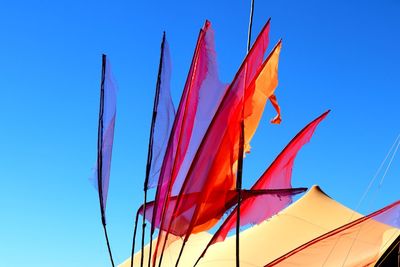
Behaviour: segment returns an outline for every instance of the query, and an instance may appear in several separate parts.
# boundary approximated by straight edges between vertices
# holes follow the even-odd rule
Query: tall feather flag
[[[227,87],[219,81],[216,63],[216,56],[213,39],[214,39],[210,23],[206,21],[205,25],[200,32],[193,58],[172,129],[160,174],[158,182],[157,189],[152,218],[151,235],[155,230],[155,225],[160,225],[165,215],[165,211],[168,204],[171,193],[177,185],[182,184],[183,180],[186,176],[187,166],[192,160],[211,120]],[[157,242],[156,252],[159,246],[159,240]],[[152,243],[150,243],[150,254],[152,249]]]
[[[157,185],[170,134],[175,116],[175,110],[171,95],[170,84],[172,67],[169,46],[164,31],[161,46],[160,60],[157,78],[152,117],[149,137],[148,152],[144,185],[144,196],[141,246],[142,252],[144,247],[144,242],[146,223],[145,224],[146,213],[147,191]],[[131,266],[133,266],[133,260],[139,211],[138,211],[136,215],[131,254]],[[141,266],[143,266],[143,252],[141,255]]]
[[[188,173],[178,196],[172,217],[167,220],[168,224],[163,224],[161,224],[161,229],[166,230],[166,236],[171,232],[179,233],[184,237],[184,241],[181,253],[191,233],[202,231],[210,228],[217,222],[219,218],[211,218],[203,223],[198,222],[199,214],[203,214],[204,204],[207,203],[207,199],[212,198],[215,192],[222,192],[219,196],[220,201],[215,208],[218,209],[227,202],[227,195],[223,193],[235,189],[237,163],[239,147],[239,142],[240,124],[243,99],[242,88],[246,88],[244,99],[253,99],[247,94],[252,94],[250,88],[262,71],[261,67],[264,54],[268,44],[269,20],[261,32],[252,48],[245,59],[223,98],[213,119],[192,162]],[[197,192],[201,192],[195,205],[188,208],[186,203],[181,200],[182,196]],[[269,83],[263,86],[270,88]],[[248,144],[250,139],[245,139]],[[168,229],[164,227],[168,225]]]
[[[172,127],[175,116],[175,108],[172,99],[170,86],[172,66],[169,45],[166,38],[165,32],[164,31],[161,49],[161,53],[159,71],[156,88],[156,93],[154,101],[153,114],[149,145],[148,160],[150,163],[146,169],[146,177],[144,185],[145,189],[153,188],[157,186],[162,164],[167,147],[167,145]]]
[[[306,126],[293,138],[264,173],[251,188],[251,191],[274,189],[288,189],[292,188],[291,181],[292,171],[296,155],[305,144],[309,142],[316,128],[323,119],[328,115],[329,111],[327,111],[321,115]],[[241,206],[240,221],[242,226],[249,224],[258,224],[275,214],[291,203],[293,194],[277,195],[269,194],[271,195],[259,195],[247,199],[243,199]],[[223,241],[226,237],[231,229],[235,228],[237,212],[235,208],[222,224],[212,238],[201,255],[197,262],[204,256],[209,246],[217,242]]]
[[[108,193],[111,164],[112,152],[114,135],[114,131],[116,112],[116,87],[113,79],[109,62],[106,55],[102,54],[102,72],[101,77],[100,100],[99,120],[98,129],[97,160],[95,185],[98,191],[101,214],[101,219],[105,235],[110,258],[113,267],[114,264],[106,227],[106,217],[105,212]]]

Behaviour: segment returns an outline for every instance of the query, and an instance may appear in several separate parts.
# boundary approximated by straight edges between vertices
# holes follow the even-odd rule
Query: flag
[[[256,182],[250,190],[275,189],[287,189],[292,188],[291,181],[292,172],[294,161],[298,153],[302,146],[309,142],[316,128],[323,119],[328,115],[329,111],[327,111],[321,115],[306,126],[296,135],[276,158],[273,162],[260,178]],[[258,224],[275,214],[291,203],[293,194],[288,194],[284,195],[262,195],[242,200],[240,211],[240,222],[241,226],[249,224]],[[236,207],[229,215],[219,228],[210,241],[201,255],[200,258],[204,256],[209,246],[225,239],[231,229],[235,228],[237,219],[237,211]]]
[[[148,179],[145,183],[145,190],[157,186],[158,181],[167,146],[167,145],[175,116],[175,109],[172,101],[170,84],[172,67],[171,66],[170,50],[164,32],[162,46],[162,53],[160,61],[161,65],[160,64],[159,76],[157,80],[156,93],[154,104],[154,111],[152,124],[153,126],[151,135],[152,137],[149,154],[150,152],[151,162],[148,172]]]
[[[112,150],[113,146],[114,132],[116,113],[116,89],[115,82],[112,75],[110,63],[106,55],[102,55],[102,76],[101,80],[100,103],[98,134],[98,149],[95,173],[93,179],[93,183],[98,191],[103,223],[105,223],[105,212],[109,186],[109,182],[111,167]]]
[[[220,217],[214,218],[210,216],[207,221],[200,221],[199,218],[203,218],[207,215],[206,211],[211,214],[206,207],[209,199],[217,198],[218,200],[213,207],[219,211],[229,200],[228,192],[235,189],[236,179],[235,174],[239,148],[240,118],[243,102],[243,88],[249,88],[256,76],[260,71],[264,54],[268,44],[269,21],[263,29],[252,48],[245,59],[223,98],[213,119],[192,162],[185,180],[178,196],[172,217],[168,219],[169,223],[168,229],[161,225],[161,229],[166,230],[167,234],[170,232],[178,233],[187,240],[191,233],[205,230],[211,227]],[[180,196],[186,195],[192,193],[199,193],[194,205],[181,201]]]
[[[216,111],[222,97],[225,93],[227,86],[220,82],[218,75],[214,42],[214,33],[209,22],[207,20],[200,32],[192,62],[172,129],[162,167],[157,189],[152,218],[152,226],[151,233],[154,233],[156,225],[161,225],[161,230],[168,214],[170,198],[175,191],[179,191],[180,186],[186,176],[187,168],[191,163],[201,141]],[[159,234],[155,255],[157,253],[159,243],[162,239]]]

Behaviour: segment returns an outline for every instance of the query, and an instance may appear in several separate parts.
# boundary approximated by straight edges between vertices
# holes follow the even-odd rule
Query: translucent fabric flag
[[[169,46],[164,34],[163,40],[161,62],[160,72],[159,74],[154,107],[155,107],[154,111],[156,115],[154,119],[153,137],[151,149],[151,167],[149,171],[149,178],[145,185],[146,189],[155,187],[157,184],[169,138],[175,115],[175,109],[172,101],[170,88],[171,74],[171,63]]]
[[[291,251],[270,263],[264,266],[349,266],[375,266],[380,256],[400,237],[400,200],[390,205],[367,216],[362,217],[356,220],[323,235]]]
[[[237,190],[230,190],[227,192],[221,192],[227,195],[227,201],[224,206],[220,207],[220,209],[215,209],[214,205],[219,202],[218,193],[214,195],[214,197],[207,200],[207,203],[202,203],[205,205],[207,212],[204,212],[198,219],[199,222],[207,223],[210,217],[214,218],[218,218],[222,216],[225,212],[233,207],[237,202],[238,195]],[[242,190],[242,201],[256,198],[267,195],[279,198],[290,196],[304,192],[308,189],[304,188],[296,188],[292,189],[278,189],[256,190]],[[200,193],[194,193],[189,195],[185,195],[181,197],[182,201],[186,202],[188,208],[195,205]],[[146,210],[147,212],[146,219],[151,222],[151,217],[154,206],[154,201],[146,203]],[[178,198],[177,196],[170,197],[171,209],[164,211],[168,214],[167,217],[172,216],[173,209],[172,209]],[[139,214],[143,215],[143,204],[139,210]],[[178,236],[180,233],[171,232],[171,234]],[[188,221],[180,223],[188,223]],[[185,213],[185,210],[181,211]],[[158,224],[156,227],[159,228]],[[180,214],[176,214],[179,216]]]
[[[316,128],[319,124],[327,115],[330,111],[327,111],[303,128],[289,143],[252,187],[251,190],[290,188],[292,187],[291,182],[292,171],[295,158],[302,147],[309,142]],[[285,208],[292,200],[292,195],[288,194],[284,196],[268,195],[263,195],[245,200],[241,203],[240,214],[240,222],[241,226],[249,224],[258,224]],[[230,230],[236,226],[237,216],[236,207],[223,223],[214,235],[205,249],[201,256],[202,258],[210,245],[225,240]]]
[[[238,71],[232,83],[227,90],[192,162],[189,170],[178,196],[172,217],[164,221],[168,224],[161,224],[161,229],[165,229],[167,233],[172,232],[185,237],[186,242],[191,233],[198,232],[208,229],[214,225],[221,216],[215,217],[206,214],[218,214],[209,211],[208,204],[210,199],[219,199],[215,203],[212,208],[216,210],[222,210],[225,204],[229,202],[229,196],[228,192],[235,189],[236,179],[235,175],[238,156],[241,113],[243,102],[243,89],[248,88],[259,72],[268,43],[269,21],[264,27]],[[201,193],[196,195],[195,205],[188,204],[183,201],[182,196],[193,193]],[[200,218],[207,218],[207,220],[200,220]]]
[[[279,57],[282,43],[280,40],[268,57],[264,62],[260,72],[258,73],[257,78],[253,80],[249,87],[246,91],[246,95],[244,111],[245,127],[245,152],[250,153],[250,141],[254,135],[258,126],[266,104],[267,100],[271,98],[271,102],[278,113],[278,115],[271,121],[274,123],[280,123],[280,109],[275,96],[274,91],[278,84],[278,67]]]
[[[216,56],[214,45],[214,34],[211,28],[211,24],[207,21],[200,32],[191,66],[174,123],[167,149],[164,159],[158,184],[152,220],[152,233],[155,225],[160,225],[173,188],[177,184],[181,184],[187,172],[187,166],[192,161],[194,154],[198,147],[213,117],[226,88],[218,79]]]
[[[154,232],[156,224],[160,226],[163,231],[164,220],[168,220],[168,214],[170,198],[172,195],[173,188],[179,188],[186,176],[189,166],[193,159],[194,155],[198,148],[224,94],[227,86],[221,83],[218,77],[214,39],[214,34],[210,22],[206,21],[205,25],[200,32],[191,66],[176,117],[161,171],[160,179],[158,184],[152,220],[152,232]],[[158,241],[156,248],[156,252],[159,245]],[[162,240],[159,235],[158,240]]]
[[[114,135],[114,131],[116,112],[116,90],[115,83],[113,79],[109,62],[105,55],[102,56],[102,75],[101,84],[100,107],[99,116],[98,139],[98,152],[94,183],[99,193],[103,224],[105,221],[105,211],[108,192],[111,166],[112,151]]]

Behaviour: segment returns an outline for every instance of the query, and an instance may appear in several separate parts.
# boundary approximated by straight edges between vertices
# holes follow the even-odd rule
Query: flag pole
[[[146,222],[146,209],[147,197],[148,185],[151,167],[152,157],[152,152],[154,135],[154,131],[157,114],[159,98],[160,93],[161,77],[164,50],[166,35],[164,30],[161,46],[161,50],[159,64],[158,74],[157,78],[155,95],[154,100],[153,111],[150,132],[148,146],[148,152],[145,177],[144,186],[143,190],[144,190],[143,212],[142,221],[141,249],[141,257],[140,266],[143,267],[144,259],[144,255],[143,253],[144,249],[144,245]],[[138,212],[136,216],[135,228],[133,237],[131,257],[131,267],[133,267],[134,246],[135,246],[136,231]],[[150,250],[149,259],[151,256],[151,252],[152,234],[151,232],[150,239]]]
[[[98,136],[98,144],[97,167],[98,167],[97,174],[97,179],[98,189],[99,201],[101,213],[101,219],[104,231],[105,236],[111,264],[114,267],[114,263],[108,236],[107,232],[105,216],[105,211],[103,199],[102,172],[102,159],[103,155],[102,151],[103,143],[103,126],[104,104],[104,90],[106,71],[106,62],[107,62],[105,53],[102,56],[102,67],[101,80],[100,103],[99,117]]]
[[[131,254],[131,267],[133,267],[133,262],[134,254],[135,244],[137,229],[139,213],[140,209],[139,209],[136,214],[134,230],[133,236],[133,240]]]
[[[236,267],[240,267],[240,212],[242,193],[242,183],[243,167],[244,145],[245,134],[244,115],[245,104],[244,100],[245,92],[245,88],[243,88],[243,102],[241,118],[241,128],[239,144],[238,167],[236,188],[238,192],[236,224]],[[251,0],[250,14],[248,30],[247,49],[247,53],[249,52],[251,44],[251,38],[252,28],[254,9],[254,0]]]

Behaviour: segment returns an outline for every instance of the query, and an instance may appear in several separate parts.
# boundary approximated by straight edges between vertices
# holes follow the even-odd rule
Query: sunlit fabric
[[[365,217],[362,217],[352,222],[316,238],[293,250],[272,262],[265,266],[374,266],[381,254],[380,251],[387,248],[392,244],[389,241],[398,236],[400,232],[400,200],[390,205]]]
[[[116,112],[116,86],[113,78],[109,61],[104,55],[103,69],[102,80],[102,89],[100,105],[99,134],[98,141],[101,146],[97,147],[99,148],[95,172],[93,178],[91,179],[97,190],[99,190],[99,183],[98,178],[99,166],[101,166],[101,175],[100,179],[101,189],[101,205],[105,212],[108,193],[111,165],[112,151],[114,135],[114,131]]]
[[[280,123],[280,109],[274,94],[275,89],[278,84],[278,65],[282,42],[280,40],[266,60],[265,60],[261,69],[254,80],[250,84],[246,90],[245,97],[245,107],[244,111],[245,127],[245,131],[244,135],[245,139],[245,152],[250,152],[250,142],[256,131],[265,108],[266,102],[270,97],[272,103],[278,114],[276,118],[271,122]]]
[[[263,266],[299,247],[354,220],[364,217],[360,214],[342,205],[326,194],[318,186],[314,186],[299,199],[283,210],[269,219],[240,232],[240,267],[246,267]],[[235,266],[236,235],[226,237],[225,241],[214,244],[200,261],[196,267],[230,267]],[[190,235],[178,266],[193,266],[212,236],[207,231]],[[392,227],[387,223],[388,230],[381,235],[384,246],[380,247],[377,252],[380,258],[395,246],[400,237],[400,229]],[[178,239],[165,250],[162,265],[164,267],[174,267],[184,239]],[[134,255],[134,266],[140,266],[141,251]],[[143,251],[146,263],[148,258],[149,246],[147,245]],[[130,258],[119,266],[130,267]],[[395,216],[384,221],[388,223],[396,221]],[[341,265],[325,265],[325,267],[336,267]],[[323,265],[311,265],[311,267],[320,267]],[[278,266],[292,266],[283,264]],[[366,230],[365,235],[370,234]],[[390,213],[395,214],[395,210]],[[377,221],[378,217],[373,218]],[[372,230],[371,234],[375,235]]]
[[[280,124],[281,122],[281,114],[280,107],[278,103],[277,99],[275,95],[271,95],[269,98],[269,99],[271,103],[275,109],[277,113],[277,114],[271,121],[271,123],[276,124]]]
[[[152,232],[154,232],[154,225],[160,225],[163,215],[163,211],[168,205],[168,198],[171,194],[172,189],[175,183],[181,183],[181,179],[176,176],[185,177],[185,165],[181,171],[183,162],[187,165],[197,148],[208,125],[212,118],[218,104],[220,96],[224,93],[224,86],[219,82],[216,63],[216,54],[214,48],[213,32],[210,23],[206,22],[205,26],[200,32],[192,62],[174,123],[164,159],[157,188],[154,213],[152,225]]]
[[[151,168],[149,174],[149,178],[146,189],[155,187],[157,184],[169,138],[175,115],[175,109],[172,101],[170,88],[171,74],[172,67],[171,66],[170,52],[168,43],[166,39],[164,39],[164,43],[162,57],[161,73],[159,78],[160,84],[157,85],[159,92],[158,98],[155,103],[156,109],[156,113],[153,133],[152,154]]]
[[[207,203],[203,203],[205,208],[205,212],[198,219],[199,224],[208,223],[210,217],[215,218],[221,217],[225,212],[231,208],[236,205],[238,195],[237,190],[231,190],[223,193],[227,195],[227,201],[224,206],[221,206],[220,209],[215,209],[215,204],[219,202],[218,192],[215,193],[212,198],[207,199]],[[304,192],[307,188],[297,188],[295,189],[283,189],[261,190],[242,190],[242,200],[244,201],[255,198],[267,195],[272,196],[278,198],[283,198]],[[186,203],[187,203],[186,207],[189,208],[194,205],[195,205],[200,193],[192,193],[194,194],[184,195],[180,198]],[[154,207],[154,201],[146,203],[146,219],[151,222],[151,218]],[[173,208],[177,200],[177,196],[170,197],[170,209],[163,211],[167,214],[166,217],[172,216]],[[143,204],[139,210],[139,214],[143,215]],[[187,221],[182,222],[183,225],[189,222]],[[180,233],[170,232],[175,235]],[[156,225],[156,228],[159,228],[159,225]]]
[[[235,163],[238,157],[241,113],[243,102],[243,90],[248,88],[259,72],[263,57],[268,44],[269,23],[267,23],[244,61],[227,91],[194,158],[180,192],[172,217],[169,221],[169,228],[160,227],[168,232],[173,232],[185,237],[185,241],[191,233],[202,231],[211,227],[220,217],[215,217],[207,215],[207,212],[212,215],[207,207],[208,199],[218,198],[219,201],[214,204],[213,208],[217,210],[221,210],[229,200],[227,192],[235,189],[236,178],[235,175]],[[198,196],[195,205],[188,206],[179,196],[186,195],[201,192]],[[204,216],[209,217],[207,223],[198,219]],[[180,222],[189,222],[184,224]],[[246,96],[247,90],[244,93]]]
[[[291,181],[292,171],[295,159],[299,151],[305,144],[309,142],[316,128],[319,124],[327,115],[330,111],[327,111],[303,128],[288,144],[264,173],[256,182],[250,190],[288,188],[292,188]],[[248,224],[258,224],[280,211],[292,202],[292,195],[288,194],[277,197],[276,195],[263,195],[243,200],[240,211],[240,223],[242,227]],[[223,223],[214,235],[202,255],[206,252],[207,248],[214,243],[224,241],[230,230],[236,226],[237,216],[236,207]]]
[[[191,67],[186,83],[182,99],[180,104],[172,133],[171,145],[168,149],[165,157],[157,190],[153,221],[152,222],[153,232],[155,225],[160,225],[160,230],[167,230],[171,219],[166,211],[170,210],[171,206],[169,199],[172,195],[174,190],[179,191],[193,158],[216,111],[221,99],[224,94],[227,87],[220,82],[218,76],[214,39],[214,34],[210,22],[206,21],[205,25],[200,33]],[[157,253],[159,244],[157,244],[155,252]]]

